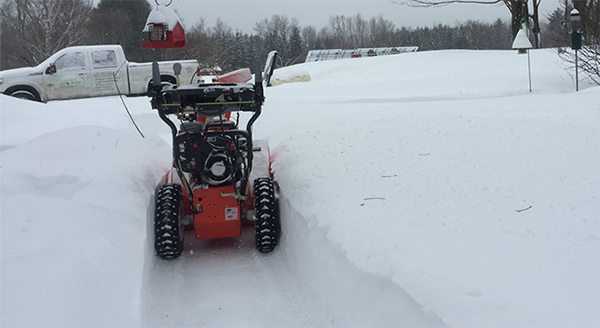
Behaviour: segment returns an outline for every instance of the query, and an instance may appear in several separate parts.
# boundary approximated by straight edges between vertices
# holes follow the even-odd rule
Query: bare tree
[[[534,38],[534,43],[537,48],[542,48],[542,45],[540,37],[540,28],[539,11],[539,7],[541,3],[541,0],[532,0],[533,10],[531,17],[533,24],[532,30]]]
[[[350,48],[354,48],[353,37],[350,27],[351,24],[348,24],[348,19],[343,15],[336,15],[329,18],[327,29],[329,36],[333,43],[332,46],[336,48],[340,48],[345,49]]]
[[[370,35],[369,22],[364,19],[359,12],[354,18],[353,24],[354,26],[354,32],[356,36],[355,38],[356,42],[356,47],[361,48],[368,47],[369,39]]]
[[[347,17],[343,15],[331,16],[327,26],[324,31],[327,35],[328,48],[336,48],[349,49],[367,47],[377,47],[392,46],[396,45],[394,40],[397,27],[390,21],[384,19],[382,15],[372,18],[368,21],[362,18],[360,13],[355,16]]]
[[[3,57],[9,51],[15,63],[19,62],[18,58],[30,65],[37,64],[58,50],[68,46],[80,44],[87,35],[86,27],[92,7],[92,0],[3,0],[1,7],[3,20],[2,29],[3,39],[2,43]],[[10,63],[4,60],[3,65]]]
[[[582,35],[582,41],[581,48],[578,52],[578,63],[579,69],[585,73],[592,82],[600,85],[600,1],[596,0],[564,0],[564,2],[559,10],[564,10],[564,24],[568,26],[570,13],[572,9],[577,9],[581,16],[580,31]],[[575,66],[575,54],[567,48],[558,49],[563,60],[570,65]],[[565,28],[561,30],[567,35],[562,35],[568,39],[570,28]]]
[[[28,55],[23,51],[19,50],[21,44],[16,36],[22,26],[18,21],[14,1],[3,1],[0,4],[0,69],[6,69],[24,66],[33,66],[33,61],[30,55]]]
[[[539,10],[539,6],[542,0],[532,0],[533,10],[532,14],[529,13],[529,0],[399,0],[393,2],[410,6],[425,7],[442,6],[452,4],[479,4],[486,5],[504,3],[511,13],[511,23],[513,38],[515,37],[521,27],[521,22],[523,18],[533,21],[532,31],[534,36],[534,41],[535,47],[540,48],[540,44],[539,31],[540,33]]]
[[[383,18],[383,15],[380,14],[379,16],[371,18],[369,25],[371,37],[370,41],[373,47],[384,47],[395,46],[394,36],[396,29],[394,23],[390,21]]]

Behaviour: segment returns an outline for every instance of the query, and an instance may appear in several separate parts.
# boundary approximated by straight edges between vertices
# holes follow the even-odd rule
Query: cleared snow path
[[[280,326],[306,326],[309,318],[296,310],[291,301],[294,295],[286,295],[284,287],[291,282],[284,281],[290,276],[270,268],[267,264],[270,256],[262,256],[255,251],[253,245],[253,229],[245,228],[242,236],[238,238],[190,242],[194,237],[192,232],[185,233],[187,240],[184,252],[180,258],[174,261],[166,261],[153,257],[149,260],[150,266],[144,277],[142,325],[162,327],[187,326]]]
[[[281,205],[283,235],[279,248],[270,254],[260,254],[254,249],[253,228],[245,227],[242,236],[237,238],[203,241],[195,240],[192,232],[187,232],[184,254],[176,261],[164,261],[153,256],[149,258],[142,289],[142,325],[159,327],[174,326],[224,326],[253,327],[278,326],[292,327],[301,326],[336,326],[340,327],[389,326],[433,327],[444,326],[440,319],[431,314],[424,313],[421,307],[407,294],[389,279],[365,273],[352,264],[328,242],[323,232],[317,228],[310,229],[299,213],[291,207],[287,199],[282,196]]]

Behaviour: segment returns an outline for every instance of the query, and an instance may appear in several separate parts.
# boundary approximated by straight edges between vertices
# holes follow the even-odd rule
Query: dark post
[[[579,29],[580,27],[580,14],[577,9],[573,9],[570,14],[571,30],[572,30],[571,35],[571,42],[572,42],[571,46],[574,51],[575,49],[575,67],[576,87],[576,91],[578,91],[578,50],[581,49],[581,33]]]

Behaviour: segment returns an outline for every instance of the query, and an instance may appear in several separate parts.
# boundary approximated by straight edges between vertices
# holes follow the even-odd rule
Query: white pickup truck
[[[152,81],[152,63],[140,63],[128,62],[120,45],[99,45],[97,46],[79,46],[62,49],[37,66],[0,71],[0,93],[31,100],[46,102],[50,100],[79,98],[114,95],[145,95]],[[198,62],[194,60],[174,61],[159,62],[161,81],[175,84],[178,78],[182,84],[196,84],[200,77],[196,75],[199,70]],[[182,66],[178,77],[174,71],[174,66],[177,62]]]

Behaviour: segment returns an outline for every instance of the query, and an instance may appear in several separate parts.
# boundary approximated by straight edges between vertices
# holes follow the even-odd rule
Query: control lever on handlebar
[[[153,97],[153,98],[159,96],[162,89],[160,73],[158,62],[154,61],[152,64],[152,84],[151,88],[149,88],[148,92],[148,96]]]

